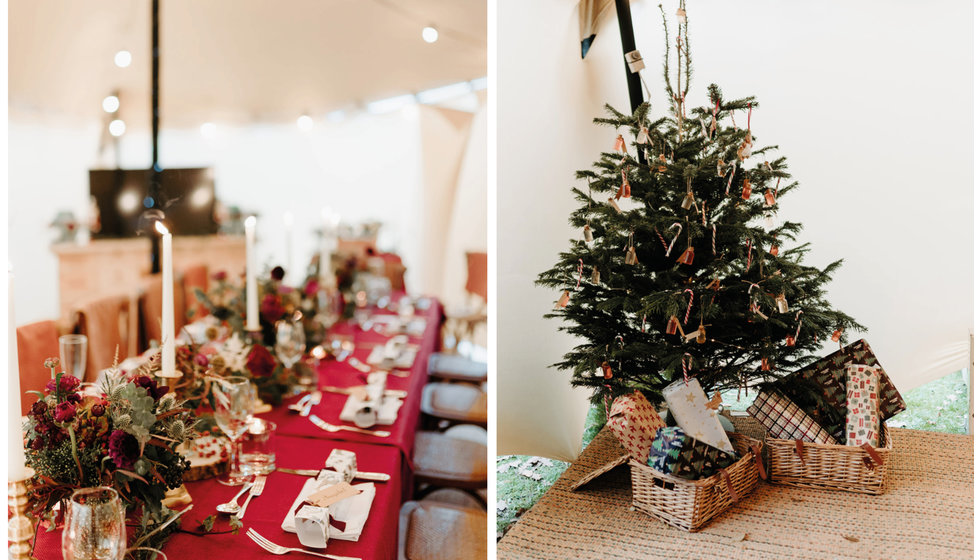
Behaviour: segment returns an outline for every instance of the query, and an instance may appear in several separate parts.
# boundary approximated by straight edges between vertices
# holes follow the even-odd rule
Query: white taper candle
[[[245,221],[246,247],[246,322],[245,330],[249,331],[257,331],[261,329],[258,316],[259,308],[256,272],[255,237],[256,220],[255,216],[249,216]]]
[[[162,222],[157,221],[155,227],[162,236],[161,241],[162,304],[161,335],[161,377],[176,377],[175,352],[174,284],[173,267],[173,256],[172,235]]]

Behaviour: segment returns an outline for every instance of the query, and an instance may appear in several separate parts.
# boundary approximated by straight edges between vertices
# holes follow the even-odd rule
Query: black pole
[[[624,57],[623,62],[627,77],[627,83],[632,111],[635,111],[643,101],[643,97],[640,78],[638,73],[631,72],[625,58],[626,54],[635,50],[636,48],[629,0],[615,0],[615,4],[619,26]]]
[[[151,124],[152,146],[152,159],[149,177],[148,195],[151,202],[151,208],[163,208],[160,199],[160,173],[158,145],[159,129],[159,0],[152,0],[151,17]],[[151,274],[158,274],[160,270],[160,237],[154,232],[150,232],[151,246]]]

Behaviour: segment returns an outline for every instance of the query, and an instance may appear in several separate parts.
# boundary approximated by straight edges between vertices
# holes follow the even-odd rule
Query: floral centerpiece
[[[29,413],[26,425],[26,461],[36,471],[29,483],[30,511],[36,519],[46,518],[55,525],[54,506],[68,499],[74,490],[85,487],[110,486],[118,492],[129,513],[140,513],[140,526],[133,546],[158,547],[168,535],[164,528],[177,516],[162,504],[166,490],[179,487],[188,463],[176,449],[194,436],[195,415],[188,407],[165,387],[159,387],[153,378],[141,375],[129,380],[119,374],[115,364],[105,377],[99,397],[79,393],[80,379],[57,371],[60,364],[56,358],[44,361],[54,376],[43,392],[33,391],[38,397]]]

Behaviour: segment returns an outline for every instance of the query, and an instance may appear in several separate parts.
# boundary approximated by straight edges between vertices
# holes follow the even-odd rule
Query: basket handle
[[[866,451],[869,457],[863,457],[863,462],[868,470],[874,470],[876,466],[883,464],[883,459],[871,445],[867,441],[860,446]]]
[[[728,492],[731,498],[733,503],[737,503],[739,500],[731,481],[729,473],[727,467],[721,470],[720,473],[721,474]]]
[[[805,466],[806,464],[804,457],[804,450],[803,441],[800,439],[795,439],[795,451],[802,465]]]
[[[761,450],[757,444],[750,444],[749,448],[755,459],[755,464],[760,476],[763,480],[767,480],[767,474],[763,463]]]

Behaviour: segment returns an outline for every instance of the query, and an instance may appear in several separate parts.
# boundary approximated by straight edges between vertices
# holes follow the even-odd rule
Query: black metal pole
[[[625,55],[636,50],[629,0],[615,0],[615,4],[619,26],[624,57],[623,61],[627,78],[627,84],[632,112],[635,112],[639,105],[643,103],[643,96],[639,74],[631,71]],[[637,161],[642,165],[646,163],[646,159],[642,149],[637,151]]]
[[[635,111],[639,105],[643,102],[643,97],[640,78],[638,74],[631,72],[625,58],[626,54],[637,49],[636,48],[629,0],[615,0],[615,4],[619,26],[624,57],[623,62],[627,77],[627,83],[632,111]]]
[[[159,0],[152,0],[151,17],[151,124],[152,146],[152,159],[149,177],[148,195],[152,203],[151,208],[163,208],[160,198],[160,173],[158,145],[159,133],[159,61],[160,57],[159,44]],[[151,232],[151,274],[156,274],[160,272],[160,238],[155,232]]]

